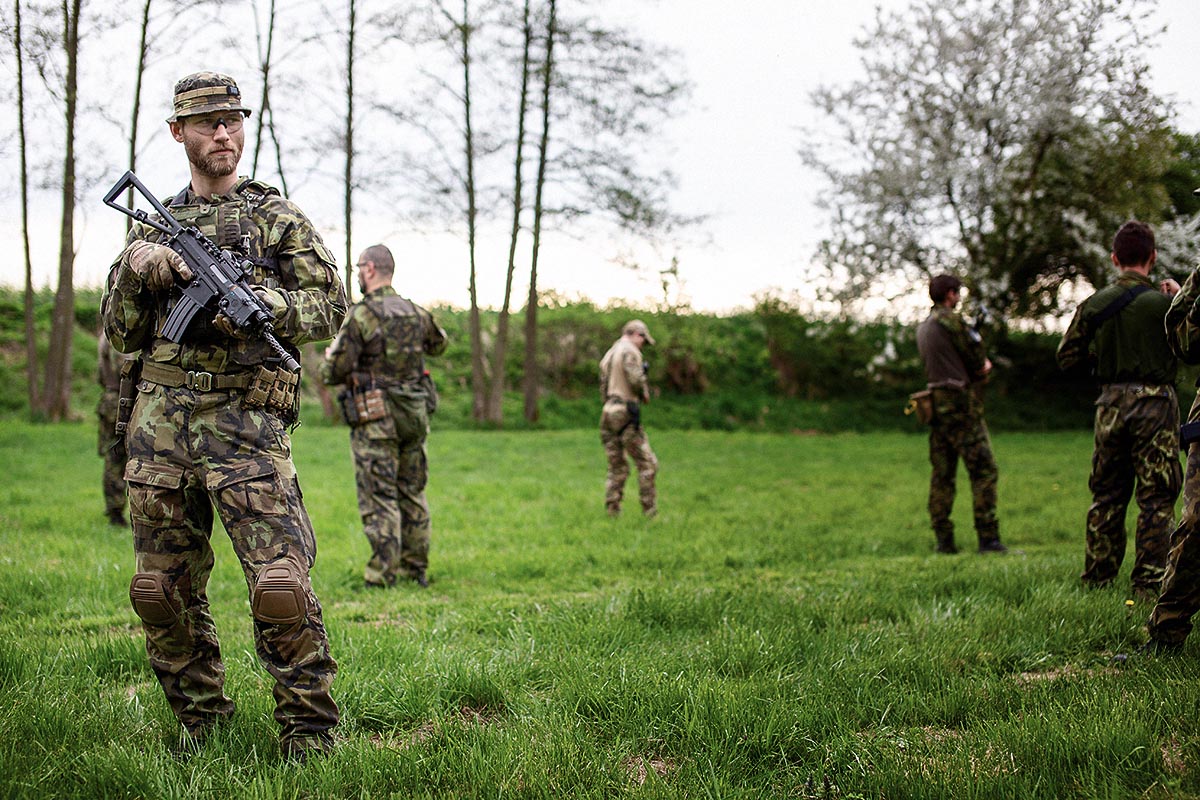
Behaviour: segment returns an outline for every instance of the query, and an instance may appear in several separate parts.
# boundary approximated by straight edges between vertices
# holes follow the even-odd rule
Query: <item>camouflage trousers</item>
[[[427,571],[431,532],[431,520],[425,493],[428,472],[424,430],[412,438],[400,437],[394,420],[390,418],[351,429],[351,447],[355,466],[358,505],[364,531],[373,551],[364,573],[366,583],[374,585],[394,585],[399,578],[417,578]]]
[[[619,513],[624,491],[624,487],[630,471],[627,459],[632,459],[637,470],[640,500],[644,515],[654,516],[657,512],[656,480],[658,461],[648,442],[646,434],[639,422],[635,424],[625,403],[619,400],[609,400],[604,405],[601,418],[601,441],[604,447],[608,466],[605,490],[605,508],[611,516]]]
[[[935,389],[933,394],[934,410],[929,439],[929,457],[932,467],[928,505],[933,530],[939,546],[952,546],[954,542],[954,527],[951,514],[955,498],[958,463],[961,458],[966,468],[972,489],[975,532],[980,544],[997,540],[999,536],[996,509],[998,471],[992,450],[981,403],[973,392],[953,389]]]
[[[1139,509],[1135,537],[1135,559],[1130,579],[1134,588],[1157,593],[1165,571],[1175,502],[1183,479],[1179,458],[1179,409],[1174,387],[1131,383],[1107,384],[1096,402],[1095,441],[1089,485],[1093,499],[1087,515],[1085,564],[1081,579],[1087,585],[1106,585],[1116,578],[1126,550],[1126,510],[1136,488],[1136,501]]]
[[[1148,627],[1151,639],[1165,642],[1182,643],[1193,628],[1191,619],[1200,607],[1200,443],[1192,443],[1188,448],[1186,474],[1183,489],[1183,505],[1180,521],[1170,537],[1170,550],[1158,600],[1150,618]],[[1189,421],[1200,421],[1200,397],[1189,413]]]
[[[126,503],[126,484],[124,478],[126,462],[126,451],[123,443],[117,441],[115,431],[118,397],[117,393],[105,391],[102,396],[97,408],[98,424],[98,453],[103,459],[102,486],[106,514],[111,518],[118,517],[123,513]]]
[[[308,575],[317,555],[315,539],[291,458],[290,441],[282,422],[268,412],[241,409],[237,393],[167,388],[142,381],[131,421],[126,469],[137,573],[130,595],[142,620],[150,663],[176,716],[189,732],[200,733],[233,714],[234,704],[224,691],[225,670],[205,588],[215,561],[211,541],[215,508],[231,540],[250,593],[256,652],[274,681],[275,718],[281,727],[281,747],[288,752],[326,745],[340,713],[329,692],[336,673],[319,604]],[[289,593],[296,614],[268,613],[267,591]]]

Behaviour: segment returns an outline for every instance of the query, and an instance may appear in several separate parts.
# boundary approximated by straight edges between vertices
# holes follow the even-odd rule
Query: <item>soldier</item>
[[[299,760],[330,750],[340,713],[329,692],[337,670],[310,577],[317,547],[292,460],[288,431],[299,405],[295,387],[266,342],[240,335],[226,316],[199,313],[178,345],[156,333],[181,296],[176,284],[193,276],[190,267],[147,226],[137,223],[110,272],[103,309],[105,328],[113,347],[123,353],[141,349],[142,369],[128,434],[128,483],[136,565],[129,596],[142,621],[150,663],[184,732],[182,744],[191,750],[234,713],[234,703],[224,692],[225,669],[205,589],[215,559],[210,542],[215,506],[240,561],[249,591],[256,651],[273,679],[282,754]],[[244,143],[243,121],[249,114],[233,78],[205,71],[180,79],[174,87],[174,112],[168,119],[171,135],[185,147],[191,183],[165,204],[184,225],[194,225],[249,266],[248,278],[258,296],[272,309],[275,334],[294,357],[302,343],[331,338],[345,314],[346,299],[334,258],[301,210],[269,185],[236,174]]]
[[[1122,225],[1114,239],[1110,258],[1121,274],[1115,283],[1091,295],[1079,307],[1057,350],[1057,362],[1063,370],[1088,362],[1101,385],[1094,418],[1095,446],[1089,483],[1094,500],[1087,514],[1085,564],[1081,580],[1088,587],[1108,586],[1117,576],[1126,548],[1125,518],[1127,505],[1135,489],[1139,510],[1135,539],[1135,560],[1131,575],[1134,597],[1150,602],[1156,600],[1166,565],[1169,533],[1182,478],[1179,460],[1179,411],[1175,388],[1177,361],[1168,345],[1163,320],[1180,285],[1168,278],[1155,287],[1148,276],[1156,261],[1155,236],[1149,226],[1133,220]]]
[[[127,457],[124,438],[117,435],[115,431],[118,414],[119,394],[122,365],[136,357],[117,352],[111,346],[102,329],[98,339],[98,382],[101,387],[101,396],[97,406],[98,426],[98,453],[103,459],[102,487],[104,496],[106,517],[113,526],[125,527],[126,484],[124,478]]]
[[[1150,618],[1148,627],[1150,638],[1143,650],[1147,652],[1171,654],[1182,651],[1185,640],[1192,628],[1191,618],[1200,607],[1200,446],[1194,439],[1187,444],[1187,465],[1183,489],[1184,499],[1181,518],[1171,537],[1168,561],[1159,596]],[[1190,274],[1182,288],[1175,296],[1165,317],[1167,340],[1172,352],[1188,365],[1200,362],[1200,268]],[[1189,425],[1200,423],[1200,395],[1192,405],[1188,415]]]
[[[390,249],[380,244],[365,249],[358,260],[358,282],[364,298],[350,310],[321,367],[321,380],[327,384],[350,384],[340,398],[350,424],[360,517],[373,553],[364,572],[367,587],[390,587],[401,577],[426,587],[431,528],[426,496],[427,464],[425,445],[431,415],[438,400],[424,363],[424,356],[441,354],[447,346],[446,336],[428,311],[397,294],[392,285],[395,266]],[[356,400],[363,409],[361,415],[354,410]]]
[[[1007,548],[1000,542],[996,509],[998,473],[985,420],[980,388],[993,367],[980,336],[955,310],[961,298],[961,281],[953,275],[941,274],[930,280],[929,293],[934,304],[929,316],[918,327],[917,340],[933,402],[929,447],[932,470],[928,505],[938,553],[958,553],[951,514],[956,491],[956,475],[959,457],[964,461],[972,487],[974,520],[979,553],[1006,552]]]
[[[649,403],[647,368],[640,352],[646,343],[655,344],[644,322],[635,319],[625,324],[621,336],[606,353],[600,363],[600,393],[604,402],[601,418],[601,437],[608,463],[605,497],[606,511],[611,516],[618,516],[629,469],[626,457],[632,458],[637,469],[640,499],[644,515],[653,518],[657,512],[655,480],[658,468],[658,461],[648,442],[640,417],[640,403]]]

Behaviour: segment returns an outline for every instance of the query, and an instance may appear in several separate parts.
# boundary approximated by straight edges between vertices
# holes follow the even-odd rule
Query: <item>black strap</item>
[[[1135,300],[1137,296],[1148,291],[1152,291],[1152,287],[1140,284],[1131,287],[1119,296],[1112,302],[1088,320],[1088,335],[1090,339],[1102,326],[1114,317]]]

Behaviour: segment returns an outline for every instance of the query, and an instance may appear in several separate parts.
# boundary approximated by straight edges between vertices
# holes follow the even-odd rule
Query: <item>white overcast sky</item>
[[[818,178],[802,169],[797,153],[799,130],[812,112],[806,100],[813,87],[858,76],[858,60],[852,42],[880,4],[877,0],[746,0],[663,0],[655,5],[628,0],[607,0],[592,4],[593,11],[628,19],[646,38],[681,50],[694,89],[688,111],[665,127],[671,166],[681,181],[675,197],[677,211],[708,216],[702,230],[708,242],[685,245],[678,253],[684,295],[699,309],[723,311],[750,305],[756,292],[775,290],[813,296],[811,259],[825,226],[813,202]],[[385,213],[356,215],[354,251],[381,240],[393,247],[399,265],[398,289],[419,302],[467,305],[466,245],[454,237],[410,234]],[[542,245],[539,287],[603,302],[616,298],[644,304],[662,298],[656,267],[665,266],[670,253],[639,275],[613,264],[614,244],[606,241],[580,242],[554,237]],[[1200,132],[1200,0],[1160,0],[1156,20],[1168,27],[1154,51],[1146,54],[1157,90],[1176,99],[1179,129]],[[77,238],[76,284],[98,286],[121,241],[123,219],[99,203],[106,184],[83,198]],[[52,285],[56,276],[59,202],[53,193],[35,196],[35,284]],[[0,280],[12,286],[24,282],[17,210],[12,193],[0,203],[0,238],[5,254]],[[506,242],[501,236],[483,239],[479,255],[481,303],[497,307],[502,297]],[[292,197],[314,218],[333,251],[341,257],[340,209],[330,197],[310,196],[297,189]],[[186,179],[182,151],[139,172],[159,195],[175,191]],[[170,99],[156,97],[165,87],[148,86],[146,124],[155,125]],[[201,67],[180,54],[177,69],[158,67],[177,76]],[[515,305],[521,305],[526,291],[518,276]],[[162,125],[160,153],[172,146]],[[905,0],[884,0],[884,8],[903,8]],[[118,100],[113,115],[122,120],[128,112]],[[241,171],[249,169],[248,151]]]

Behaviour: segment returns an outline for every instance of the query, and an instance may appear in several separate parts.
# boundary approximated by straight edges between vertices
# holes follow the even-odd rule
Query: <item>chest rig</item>
[[[386,295],[382,297],[363,299],[363,304],[379,323],[379,334],[366,343],[359,362],[362,370],[390,382],[405,383],[421,380],[424,370],[424,327],[416,307],[412,302],[397,295]]]
[[[281,288],[282,282],[278,259],[273,253],[269,253],[264,231],[255,220],[255,211],[272,195],[278,195],[278,190],[249,179],[244,179],[234,187],[231,198],[216,203],[193,197],[189,204],[189,191],[186,187],[167,204],[175,216],[184,226],[195,226],[222,249],[231,252],[241,261],[250,262],[250,282],[270,288]]]

